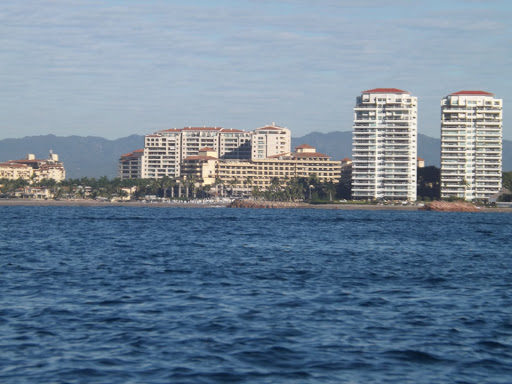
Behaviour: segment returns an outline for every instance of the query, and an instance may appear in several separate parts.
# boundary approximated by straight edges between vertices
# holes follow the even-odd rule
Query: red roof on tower
[[[495,94],[482,91],[474,91],[468,90],[465,90],[457,92],[450,94],[453,95],[478,95],[495,96],[493,95]]]
[[[300,145],[294,148],[297,149],[313,149],[315,148],[307,144],[303,144],[301,145]]]
[[[364,93],[393,93],[402,94],[404,93],[409,94],[409,92],[395,88],[376,88],[369,90],[361,92]]]

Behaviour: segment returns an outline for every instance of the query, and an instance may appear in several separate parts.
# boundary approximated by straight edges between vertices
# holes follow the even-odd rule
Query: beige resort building
[[[274,178],[278,178],[282,181],[288,179],[300,177],[308,177],[315,174],[320,182],[338,182],[341,174],[341,161],[332,161],[329,156],[316,152],[315,148],[308,145],[302,145],[295,148],[295,152],[283,153],[260,159],[246,160],[237,160],[233,161],[218,159],[214,149],[207,147],[200,150],[198,155],[185,158],[182,165],[182,175],[200,185],[214,185],[218,179],[224,184],[236,191],[249,192],[256,186],[262,191],[267,190]]]
[[[247,131],[217,127],[187,127],[179,129],[170,129],[158,131],[145,137],[144,148],[122,155],[119,161],[118,174],[121,179],[140,178],[161,178],[165,176],[173,178],[178,178],[182,176],[182,163],[185,158],[198,155],[200,148],[210,148],[218,159],[227,160],[252,160],[265,158],[290,151],[291,143],[291,134],[289,129],[272,124],[251,131]]]
[[[65,179],[65,169],[62,162],[59,161],[59,156],[51,151],[47,159],[36,159],[34,154],[28,154],[26,159],[18,160],[10,160],[0,164],[0,178],[13,179],[20,179],[31,180],[35,182],[39,182],[45,179],[52,179],[59,182]]]

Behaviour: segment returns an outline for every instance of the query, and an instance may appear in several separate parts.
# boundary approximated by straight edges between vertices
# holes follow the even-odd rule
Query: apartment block
[[[159,131],[145,136],[144,148],[141,157],[134,158],[135,152],[122,155],[119,161],[119,177],[124,178],[160,178],[166,176],[173,178],[181,177],[183,159],[198,155],[201,148],[211,148],[218,159],[227,160],[250,160],[254,158],[264,158],[281,153],[290,151],[291,141],[291,130],[271,124],[253,131],[247,131],[217,127],[187,127],[180,129],[171,129]],[[135,167],[140,163],[140,174],[135,171]]]
[[[461,91],[450,94],[441,100],[441,198],[462,198],[469,201],[476,200],[485,200],[500,191],[502,184],[502,113],[503,101],[494,97],[494,94],[481,91]]]
[[[365,91],[357,98],[354,110],[354,118],[352,152],[352,198],[358,200],[402,200],[415,201],[417,197],[416,191],[417,143],[417,97],[413,96],[408,92],[394,88],[378,88]]]
[[[291,134],[289,129],[277,126],[274,123],[257,129],[252,134],[251,144],[252,150],[252,156],[250,157],[252,160],[263,159],[276,155],[291,151]]]
[[[125,179],[132,179],[141,178],[142,174],[142,160],[144,149],[140,149],[120,156],[118,173],[120,178]]]
[[[63,163],[59,161],[59,156],[51,151],[47,159],[36,159],[35,154],[28,154],[26,159],[16,160],[10,160],[7,162],[0,164],[0,177],[4,178],[15,179],[20,178],[37,182],[44,180],[48,180],[52,179],[58,182],[65,180],[65,169]]]

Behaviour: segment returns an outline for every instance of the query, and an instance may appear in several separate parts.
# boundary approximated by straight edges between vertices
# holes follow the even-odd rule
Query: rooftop
[[[363,94],[368,93],[383,93],[402,94],[409,94],[409,92],[395,88],[374,88],[376,89],[367,90],[362,92]]]
[[[329,158],[330,156],[321,153],[315,152],[307,152],[305,153],[296,153],[295,152],[294,157],[300,158],[298,157],[316,158]]]
[[[453,95],[476,95],[491,96],[495,96],[493,95],[495,94],[482,91],[462,90],[464,91],[460,91],[450,94]]]

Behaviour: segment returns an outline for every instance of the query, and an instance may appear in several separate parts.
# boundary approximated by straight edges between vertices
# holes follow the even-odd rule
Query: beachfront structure
[[[402,200],[415,201],[417,197],[416,190],[417,168],[417,97],[413,96],[408,92],[394,88],[377,88],[362,92],[361,96],[357,97],[354,112],[354,118],[352,152],[352,198],[356,200]]]
[[[125,179],[136,179],[142,177],[142,160],[144,149],[139,149],[132,152],[121,155],[118,165],[118,174],[120,178]]]
[[[502,183],[502,99],[496,99],[494,94],[481,91],[461,91],[450,94],[441,100],[441,198],[462,198],[469,201],[476,200],[485,200],[500,191]]]
[[[4,179],[15,180],[19,179],[30,180],[33,173],[33,169],[27,165],[23,164],[19,164],[11,162],[4,162],[0,164],[0,179]]]
[[[263,158],[285,152],[290,151],[291,141],[291,134],[289,129],[277,126],[273,123],[264,127],[259,128],[253,131],[247,131],[217,127],[187,127],[179,129],[170,129],[158,131],[145,137],[144,148],[141,153],[132,152],[121,156],[119,163],[119,177],[124,179],[131,178],[161,178],[165,176],[172,178],[181,178],[183,159],[194,156],[198,156],[200,148],[211,148],[218,159],[229,160],[250,160],[254,158]],[[134,170],[140,166],[140,174]]]
[[[219,159],[215,156],[215,152],[208,148],[202,149],[197,156],[193,156],[183,159],[183,175],[186,179],[193,180],[199,185],[218,185],[238,191],[250,194],[255,186],[261,191],[267,190],[277,178],[282,183],[293,178],[308,178],[314,176],[321,182],[331,182],[336,183],[340,180],[341,168],[341,161],[332,161],[328,155],[316,152],[315,148],[308,145],[302,145],[295,148],[295,152],[282,153],[262,159],[232,161]]]
[[[10,160],[0,164],[0,178],[13,179],[17,179],[19,178],[36,182],[53,179],[57,182],[63,181],[65,178],[65,169],[62,162],[59,161],[59,156],[51,151],[47,159],[36,159],[34,154],[28,154],[25,159],[17,160]]]

